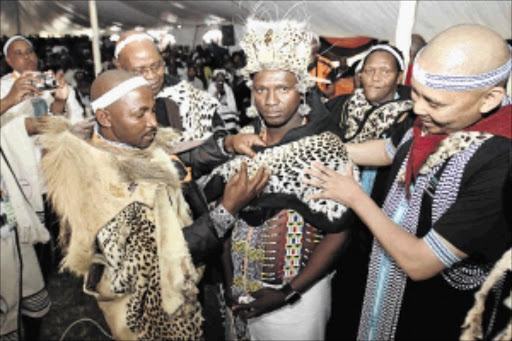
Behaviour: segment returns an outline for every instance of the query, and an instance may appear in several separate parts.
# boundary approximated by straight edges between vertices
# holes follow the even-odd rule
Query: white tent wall
[[[121,23],[124,30],[138,26],[147,28],[170,26],[175,28],[178,44],[191,44],[195,25],[199,25],[206,30],[207,24],[243,24],[244,19],[252,13],[264,18],[278,18],[283,16],[291,9],[287,16],[300,20],[309,19],[312,30],[321,35],[335,37],[366,36],[390,40],[394,39],[400,1],[199,1],[145,1],[97,0],[99,29],[108,29],[113,23]],[[9,1],[1,0],[1,35],[11,36],[17,33],[17,18],[19,18],[21,34],[38,34],[42,31],[51,34],[71,34],[77,30],[89,28],[88,0],[63,1],[59,0]],[[428,40],[444,29],[459,23],[475,23],[485,25],[496,31],[506,39],[512,39],[511,19],[512,1],[426,1],[418,0],[417,5],[415,23],[412,32],[420,34]],[[183,33],[178,33],[176,28],[178,24],[182,26]],[[17,7],[19,11],[19,16],[15,12]]]

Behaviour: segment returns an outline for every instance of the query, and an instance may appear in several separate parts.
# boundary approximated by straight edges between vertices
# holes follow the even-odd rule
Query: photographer
[[[2,126],[14,118],[23,114],[31,116],[38,116],[50,113],[54,115],[65,115],[73,122],[83,119],[83,109],[76,100],[73,89],[65,82],[63,73],[59,72],[55,75],[51,72],[43,73],[37,72],[38,59],[33,49],[32,43],[22,36],[14,36],[8,40],[4,46],[4,53],[7,62],[14,71],[0,78],[0,118]]]

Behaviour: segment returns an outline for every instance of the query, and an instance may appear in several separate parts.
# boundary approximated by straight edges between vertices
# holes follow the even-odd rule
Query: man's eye
[[[439,108],[439,104],[429,102],[429,106],[433,109],[435,109]]]

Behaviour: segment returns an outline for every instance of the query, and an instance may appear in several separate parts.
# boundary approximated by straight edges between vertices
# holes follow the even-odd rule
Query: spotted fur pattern
[[[130,295],[126,317],[127,325],[139,340],[154,340],[197,339],[202,336],[201,327],[202,319],[200,306],[194,294],[184,292],[185,303],[171,315],[165,312],[162,307],[160,273],[155,235],[155,225],[152,209],[144,204],[134,202],[125,208],[97,233],[97,242],[100,250],[107,260],[111,289],[118,295]]]
[[[373,110],[369,117],[365,119],[366,115],[373,107],[367,100],[362,89],[358,89],[354,93],[343,107],[341,115],[345,115],[348,111],[347,120],[344,124],[345,128],[344,138],[348,141],[358,143],[380,138],[384,132],[390,128],[404,113],[412,109],[413,105],[412,101],[408,100],[394,101],[384,104]]]
[[[466,150],[473,145],[478,144],[494,136],[488,133],[474,132],[467,132],[461,131],[451,134],[449,137],[442,141],[436,151],[431,155],[428,158],[420,169],[420,174],[426,174],[434,167],[458,152]]]
[[[217,109],[220,105],[217,100],[206,92],[195,88],[185,80],[173,86],[167,87],[156,97],[168,98],[175,102],[179,108],[183,131],[178,141],[184,141],[200,139],[204,139],[210,136],[213,132],[212,119]]]
[[[247,163],[249,176],[253,176],[261,166],[265,166],[272,174],[268,183],[262,192],[266,194],[279,193],[294,195],[300,200],[308,205],[312,211],[324,213],[330,220],[338,219],[347,211],[347,207],[332,200],[324,199],[308,200],[307,197],[311,194],[318,193],[323,190],[303,183],[301,179],[305,176],[304,170],[309,167],[312,161],[317,160],[337,172],[344,173],[349,162],[349,158],[345,147],[338,136],[330,132],[325,132],[321,134],[305,137],[299,140],[264,150],[252,159],[246,156],[238,156],[215,169],[210,176],[220,175],[227,181],[238,172],[243,161]],[[359,182],[359,170],[354,165],[354,175]]]

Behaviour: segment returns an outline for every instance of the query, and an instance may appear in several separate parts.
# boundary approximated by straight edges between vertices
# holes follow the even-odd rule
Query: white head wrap
[[[414,61],[413,68],[413,78],[421,84],[429,88],[447,91],[469,91],[477,89],[481,89],[498,84],[500,82],[510,77],[512,66],[512,58],[507,61],[506,63],[499,67],[486,73],[478,75],[443,75],[430,73],[421,68],[417,61],[423,50],[422,48],[418,53]]]
[[[371,47],[366,56],[364,59],[365,59],[362,64],[364,64],[366,60],[371,53],[375,51],[385,51],[391,53],[399,63],[400,69],[399,71],[404,71],[405,69],[405,65],[403,57],[394,49],[389,45],[385,44],[379,44]]]
[[[129,44],[133,42],[147,40],[153,42],[153,38],[147,34],[145,33],[138,33],[129,36],[125,39],[119,42],[116,46],[114,55],[116,59],[118,58],[121,51]]]
[[[103,109],[107,107],[125,95],[137,88],[144,86],[150,86],[148,82],[141,76],[137,76],[129,79],[119,84],[108,91],[91,103],[91,106],[94,112],[98,109]]]
[[[227,73],[225,69],[215,69],[213,72],[213,77],[214,79],[217,75],[221,73],[225,75],[226,77]]]
[[[33,45],[29,40],[22,36],[18,35],[11,37],[5,44],[3,48],[4,57],[5,56],[7,56],[8,50],[10,46],[13,42],[21,40],[27,42],[32,48],[33,46]]]

